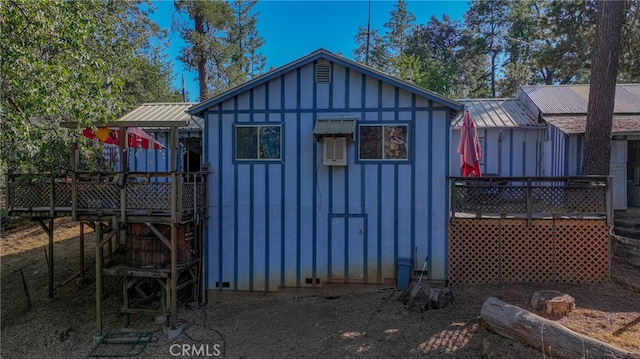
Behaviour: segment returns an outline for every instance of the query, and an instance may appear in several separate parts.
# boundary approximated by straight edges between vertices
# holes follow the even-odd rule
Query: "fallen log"
[[[539,350],[553,358],[630,359],[640,359],[640,355],[632,353],[572,331],[557,323],[518,307],[504,302],[494,297],[490,297],[484,303],[481,310],[481,317],[486,327],[491,330],[508,338],[522,342]]]

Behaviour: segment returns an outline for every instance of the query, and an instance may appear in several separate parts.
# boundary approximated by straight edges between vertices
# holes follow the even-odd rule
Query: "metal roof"
[[[180,102],[178,103],[145,103],[116,120],[116,125],[127,126],[132,126],[146,128],[169,127],[186,127],[198,124],[191,124],[192,118],[186,111],[197,103],[189,102]]]
[[[589,84],[584,85],[553,85],[521,86],[521,90],[526,96],[530,98],[534,105],[538,108],[542,115],[558,115],[587,114],[589,91]],[[614,114],[640,114],[640,84],[617,84],[616,90]]]
[[[464,105],[471,115],[477,128],[506,128],[529,127],[537,127],[544,128],[544,126],[537,123],[534,116],[516,99],[463,99],[458,101]],[[451,125],[455,129],[459,129],[462,122],[463,115],[461,112],[454,120]]]
[[[319,59],[325,59],[362,73],[398,87],[417,95],[441,104],[450,108],[452,116],[454,116],[463,109],[461,104],[453,100],[436,93],[401,80],[362,64],[352,61],[323,49],[319,49],[301,58],[267,73],[252,79],[239,86],[210,99],[200,103],[189,110],[190,114],[202,117],[205,110],[239,94],[249,90],[280,76]]]
[[[572,116],[568,115],[563,115],[561,116],[550,116],[544,117],[545,121],[567,134],[581,134],[585,133],[586,121],[586,115],[576,115]],[[640,114],[636,115],[614,115],[612,126],[612,134],[616,135],[629,134],[640,134]]]

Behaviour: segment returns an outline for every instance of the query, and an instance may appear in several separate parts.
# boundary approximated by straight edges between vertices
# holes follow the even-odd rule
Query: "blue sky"
[[[305,0],[289,1],[260,0],[254,9],[260,13],[258,20],[258,33],[264,38],[265,43],[260,50],[267,60],[266,69],[279,67],[321,48],[335,53],[340,51],[346,58],[352,58],[352,52],[355,47],[354,39],[359,25],[365,26],[367,22],[368,1],[309,1]],[[461,19],[468,8],[468,1],[444,0],[442,1],[406,1],[408,10],[416,16],[416,24],[425,24],[433,14],[440,19],[444,13],[455,19]],[[181,62],[176,59],[184,43],[176,34],[169,32],[170,36],[169,58],[172,62],[175,76],[174,87],[181,87],[181,74],[184,74],[185,83],[190,101],[197,101],[197,74],[185,70]],[[396,1],[375,1],[371,2],[371,28],[383,31],[383,24],[388,21]],[[156,10],[152,17],[161,27],[170,30],[174,10],[172,1],[153,1]]]

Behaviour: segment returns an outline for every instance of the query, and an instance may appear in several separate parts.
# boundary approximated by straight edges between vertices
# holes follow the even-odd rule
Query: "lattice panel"
[[[551,220],[534,220],[530,226],[524,219],[483,219],[457,218],[449,226],[449,280],[451,284],[462,284],[487,282],[542,282],[549,281],[572,282],[602,282],[608,278],[609,262],[608,242],[609,238],[608,227],[605,220],[581,220],[573,219]]]
[[[567,188],[565,195],[565,210],[569,212],[606,213],[606,194],[605,187],[601,186],[589,186],[591,187],[579,188]]]
[[[36,183],[14,182],[9,184],[8,188],[10,199],[9,207],[16,208],[27,208],[46,207],[50,207],[50,203],[51,185],[47,183],[41,184]]]
[[[185,210],[189,210],[194,208],[195,206],[194,189],[194,184],[192,183],[186,183],[182,185],[183,189],[182,190],[182,209]]]
[[[539,186],[541,187],[532,188],[532,212],[537,213],[561,213],[565,205],[564,200],[564,188],[559,186]]]
[[[72,203],[72,186],[70,182],[55,182],[55,207],[71,207]]]
[[[127,199],[127,209],[138,210],[171,210],[171,183],[151,182],[148,183],[131,183],[126,187]]]
[[[459,283],[476,283],[499,282],[500,265],[499,250],[500,225],[498,219],[467,219],[461,220],[457,219],[450,226],[449,237],[449,281],[454,284]]]
[[[197,203],[199,207],[204,206],[206,206],[206,184],[202,182],[201,182],[197,184]]]
[[[557,272],[559,282],[601,282],[607,279],[609,264],[609,230],[605,221],[569,220],[556,220],[556,250],[558,261]]]
[[[115,210],[120,209],[120,189],[117,183],[107,182],[77,182],[78,194],[78,209],[111,209]]]
[[[553,221],[543,220],[534,220],[530,226],[525,219],[514,219],[501,222],[502,233],[501,248],[501,282],[532,282],[547,281],[555,276],[555,260],[553,242]]]

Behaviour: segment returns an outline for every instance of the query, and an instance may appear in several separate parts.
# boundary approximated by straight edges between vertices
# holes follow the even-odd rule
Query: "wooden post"
[[[55,215],[55,179],[53,173],[51,174],[50,183],[50,194],[49,198],[50,204],[50,216],[53,218]]]
[[[129,277],[125,275],[122,279],[123,287],[123,301],[124,309],[128,309],[129,301],[128,293],[129,283]],[[124,313],[125,327],[129,328],[130,324],[130,314],[129,312],[125,310]]]
[[[82,280],[84,277],[84,242],[85,238],[84,234],[84,223],[80,221],[80,226],[79,247],[79,275]]]
[[[457,206],[456,199],[456,190],[455,181],[454,177],[449,179],[450,199],[450,207],[451,205],[450,220],[452,224],[455,220],[456,206]]]
[[[102,273],[102,250],[101,244],[103,237],[102,226],[100,222],[95,222],[96,242],[96,256],[95,260],[96,264],[96,282],[96,323],[97,327],[98,335],[102,335],[103,331],[102,314]]]
[[[49,281],[48,286],[49,284],[49,298],[54,298],[54,264],[53,259],[54,261],[53,255],[54,233],[54,219],[50,217],[49,222],[48,239],[49,239],[48,243],[49,249],[48,257],[49,261],[48,260],[49,270],[48,277]]]
[[[533,195],[532,186],[532,182],[531,178],[527,178],[527,190],[526,195],[527,219],[528,225],[532,225],[532,213],[533,209],[532,206],[532,193]]]
[[[48,227],[43,220],[39,220],[38,223],[45,232],[47,233],[49,241],[48,242],[48,253],[46,250],[47,255],[48,267],[48,282],[49,298],[54,298],[54,277],[53,272],[54,268],[53,263],[53,231],[54,229],[53,218],[50,218]]]
[[[607,175],[606,180],[605,208],[606,212],[607,224],[609,227],[613,227],[614,216],[613,213],[613,206],[612,183],[612,177]]]
[[[126,176],[128,171],[128,151],[125,151],[127,147],[128,143],[128,138],[127,127],[119,127],[120,135],[120,144],[119,142],[120,160],[119,182],[120,188],[120,222],[126,222],[126,211],[127,207],[126,198],[126,192],[127,180]]]
[[[177,164],[178,158],[178,128],[173,126],[170,130],[171,164],[171,179],[172,183],[171,188],[171,264],[170,291],[170,328],[176,329],[177,315],[177,239],[178,233],[177,228],[177,224],[179,220],[179,213],[180,209],[178,205],[179,203],[178,196],[180,192],[178,185],[179,178],[177,175],[178,168]]]
[[[170,323],[171,329],[175,329],[177,320],[177,253],[177,237],[178,235],[177,226],[175,223],[171,225],[171,269],[170,290],[171,290],[170,309],[171,313],[170,318]]]

